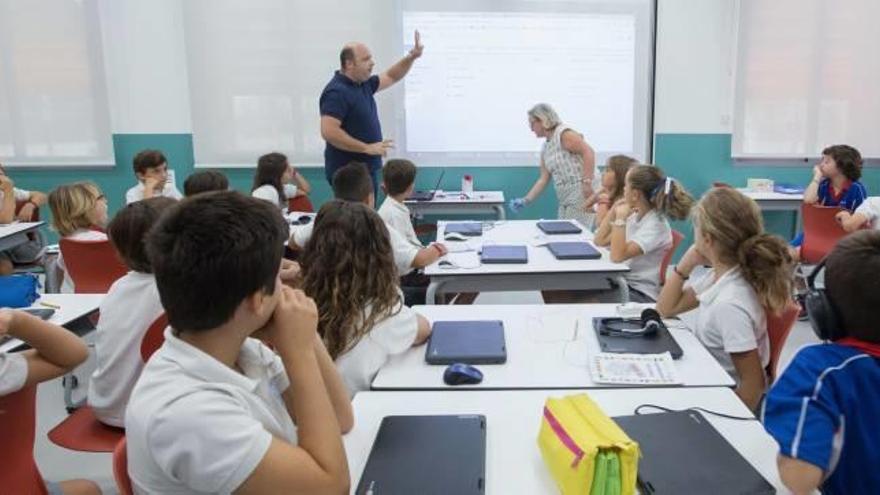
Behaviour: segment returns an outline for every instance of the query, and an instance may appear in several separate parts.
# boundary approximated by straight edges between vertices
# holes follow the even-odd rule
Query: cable
[[[735,416],[726,414],[695,406],[679,410],[669,408],[653,404],[641,404],[635,408],[634,413],[636,415],[640,415],[645,414],[640,411],[644,408],[651,408],[666,412],[698,411],[704,413],[728,419],[743,421],[758,421],[757,417],[747,417]]]

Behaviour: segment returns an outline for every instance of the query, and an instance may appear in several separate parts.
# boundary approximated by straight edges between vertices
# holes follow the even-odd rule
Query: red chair
[[[80,241],[68,239],[61,239],[59,243],[65,267],[75,286],[75,293],[107,293],[112,283],[127,273],[128,269],[119,259],[109,240],[87,241]]]
[[[164,341],[164,331],[168,324],[167,314],[163,313],[153,322],[144,335],[141,344],[140,351],[143,362],[146,363],[154,352],[160,348]]]
[[[47,489],[33,456],[35,433],[36,383],[13,393],[0,397],[0,467],[0,489],[4,493],[47,495]]]
[[[807,264],[816,264],[830,252],[838,241],[848,234],[835,219],[835,215],[842,210],[837,207],[826,207],[808,204],[803,204],[802,209],[804,236],[800,251],[800,260]]]
[[[127,445],[126,438],[123,436],[114,449],[112,462],[114,478],[118,489],[121,495],[133,495],[133,490],[130,478],[127,469]]]
[[[769,311],[765,311],[766,315],[770,354],[770,359],[767,368],[767,373],[771,384],[775,380],[777,368],[780,356],[786,340],[797,319],[800,309],[798,304],[792,301],[786,307],[780,315],[776,315]]]
[[[114,427],[103,424],[96,417],[91,407],[83,406],[77,409],[48,433],[48,438],[57,445],[73,450],[85,452],[112,452],[120,439],[124,437],[124,429]]]
[[[665,285],[666,275],[669,265],[676,250],[683,240],[684,239],[684,235],[678,231],[672,229],[672,239],[673,237],[672,245],[665,254],[660,267],[660,275],[659,277],[660,285]]]
[[[288,210],[292,212],[293,211],[304,212],[315,212],[314,207],[310,200],[308,196],[304,195],[300,195],[288,199]]]

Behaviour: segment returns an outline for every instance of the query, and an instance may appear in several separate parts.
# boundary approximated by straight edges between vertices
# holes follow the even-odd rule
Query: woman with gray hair
[[[563,219],[572,219],[580,221],[587,228],[592,227],[594,212],[588,211],[589,205],[588,201],[599,186],[595,168],[595,158],[593,149],[585,142],[583,136],[563,123],[555,111],[549,104],[539,103],[528,111],[529,126],[537,137],[546,139],[541,150],[540,169],[540,176],[525,196],[510,201],[510,209],[517,212],[537,198],[543,191],[552,177],[558,200],[558,218]]]

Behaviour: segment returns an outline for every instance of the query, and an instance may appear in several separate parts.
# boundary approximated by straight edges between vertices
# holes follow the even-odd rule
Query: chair
[[[109,426],[100,422],[95,415],[91,407],[87,406],[81,406],[61,422],[48,432],[48,438],[55,444],[72,450],[86,452],[112,452],[120,439],[124,437],[124,429]]]
[[[835,219],[835,215],[842,210],[837,207],[826,207],[808,204],[803,204],[802,209],[804,236],[800,251],[800,258],[803,263],[810,264],[816,264],[830,252],[838,241],[848,234]]]
[[[33,384],[13,393],[0,397],[0,455],[0,486],[5,493],[47,494],[47,489],[33,456],[35,436],[35,418],[37,384]]]
[[[288,199],[288,211],[307,212],[315,212],[314,207],[310,200],[308,196],[304,195],[300,195]]]
[[[168,324],[167,314],[163,313],[152,323],[144,335],[141,344],[140,351],[143,362],[146,363],[154,352],[164,343],[164,331]]]
[[[791,301],[782,312],[780,315],[776,315],[771,312],[765,310],[767,323],[767,328],[770,352],[770,359],[767,368],[767,374],[771,384],[775,380],[777,368],[780,356],[786,340],[797,319],[800,308],[798,304],[793,301]]]
[[[69,239],[61,239],[59,243],[67,272],[74,282],[76,293],[107,293],[112,283],[127,273],[128,269],[119,259],[109,240],[85,241],[80,241]]]
[[[674,254],[676,250],[683,240],[685,236],[680,232],[672,229],[672,239],[673,237],[672,245],[665,254],[661,263],[659,279],[661,285],[665,284],[667,270]]]
[[[126,438],[123,436],[119,441],[113,451],[112,467],[115,481],[121,495],[133,495],[133,490],[130,478],[127,469],[127,445]]]

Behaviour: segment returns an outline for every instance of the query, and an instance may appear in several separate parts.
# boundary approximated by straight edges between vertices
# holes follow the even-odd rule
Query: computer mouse
[[[453,266],[453,263],[447,260],[440,260],[438,263],[439,266],[444,267],[449,267]]]
[[[443,375],[444,383],[452,386],[456,385],[479,384],[483,379],[483,373],[475,367],[464,363],[453,363],[446,368]]]
[[[462,235],[461,233],[455,232],[444,233],[444,240],[451,241],[466,241],[468,240],[467,236]]]
[[[312,218],[311,216],[307,215],[303,215],[289,221],[291,225],[305,225],[311,222]]]

